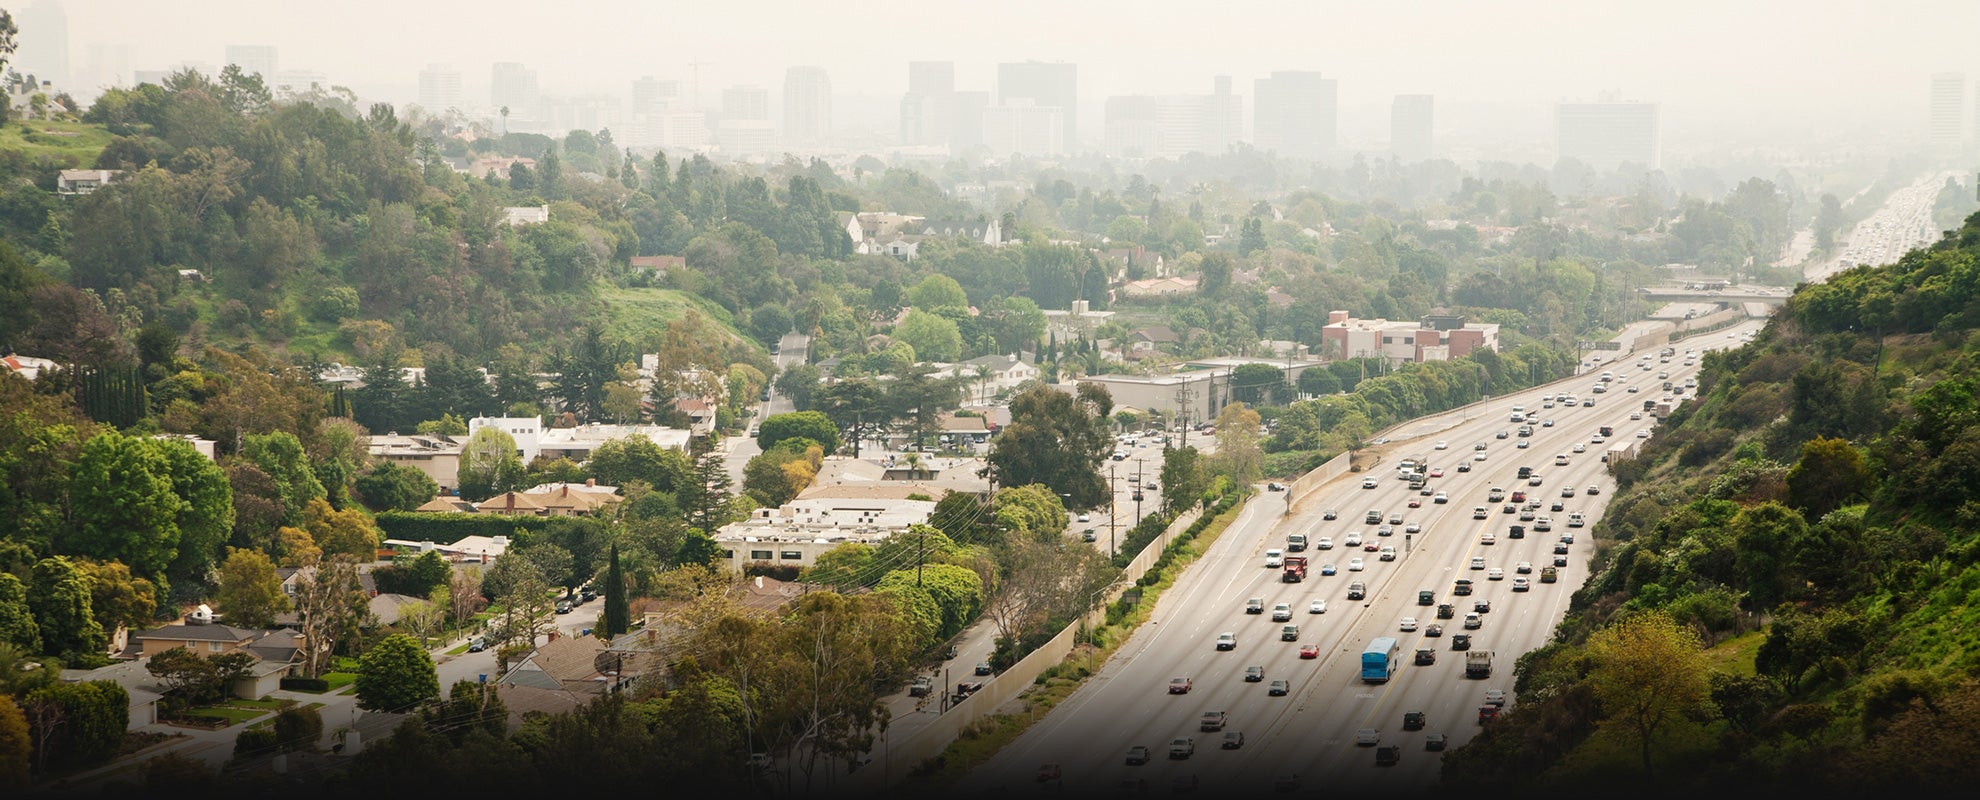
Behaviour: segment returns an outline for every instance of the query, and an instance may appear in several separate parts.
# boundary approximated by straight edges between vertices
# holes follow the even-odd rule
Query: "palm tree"
[[[502,118],[503,126],[503,133],[505,136],[507,132],[506,125],[506,120],[510,113],[510,108],[505,105],[500,108],[500,114]]]

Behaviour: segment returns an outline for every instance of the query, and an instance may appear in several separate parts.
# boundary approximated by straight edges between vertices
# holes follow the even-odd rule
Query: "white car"
[[[1412,617],[1405,617],[1400,620],[1399,630],[1402,632],[1413,632],[1417,630],[1418,622],[1416,618]]]
[[[1440,440],[1435,444],[1434,449],[1439,450],[1444,450],[1448,449],[1448,442],[1444,440]]]
[[[1473,570],[1484,570],[1486,567],[1486,560],[1482,557],[1471,557],[1469,564],[1469,568]]]
[[[1481,451],[1474,454],[1473,461],[1481,462],[1487,460],[1487,454]]]
[[[1480,545],[1492,545],[1496,543],[1496,537],[1494,533],[1489,531],[1487,531],[1480,534]]]
[[[1319,550],[1326,550],[1333,549],[1334,543],[1331,537],[1322,536],[1315,540],[1314,547]]]
[[[1360,557],[1355,557],[1350,560],[1347,567],[1349,571],[1362,571],[1364,568],[1364,560]]]
[[[1581,443],[1576,443],[1571,450],[1575,453],[1586,453],[1586,445]]]
[[[1495,567],[1488,570],[1487,578],[1494,581],[1503,580],[1505,576],[1504,569]]]
[[[1363,541],[1362,535],[1358,532],[1351,532],[1344,537],[1343,542],[1343,547],[1357,547],[1361,545]]]
[[[1649,438],[1651,432],[1647,429],[1643,429],[1636,432],[1636,437],[1641,439],[1645,438]]]
[[[1363,489],[1374,489],[1378,487],[1378,482],[1372,477],[1370,478],[1365,478],[1361,485]]]
[[[1313,614],[1322,614],[1326,612],[1326,603],[1324,599],[1315,599],[1309,604],[1308,613]]]
[[[1397,550],[1393,547],[1382,547],[1378,554],[1380,561],[1393,561],[1397,559]]]
[[[1515,572],[1519,574],[1530,574],[1532,571],[1532,566],[1530,562],[1522,561],[1516,564]]]
[[[1270,568],[1278,568],[1283,566],[1283,551],[1277,548],[1266,550],[1265,557],[1265,567]]]

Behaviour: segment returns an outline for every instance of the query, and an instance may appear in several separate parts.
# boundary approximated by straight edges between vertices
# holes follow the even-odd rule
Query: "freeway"
[[[1444,733],[1456,749],[1478,732],[1477,714],[1487,689],[1511,690],[1516,657],[1549,641],[1597,547],[1588,533],[1600,518],[1614,485],[1600,460],[1609,446],[1655,428],[1655,418],[1629,419],[1645,400],[1663,397],[1661,371],[1679,385],[1698,370],[1683,364],[1683,350],[1737,345],[1758,320],[1677,343],[1678,357],[1643,368],[1627,356],[1603,367],[1618,375],[1605,394],[1592,393],[1600,376],[1588,373],[1402,426],[1411,436],[1363,453],[1377,463],[1323,487],[1288,514],[1285,494],[1261,492],[1216,543],[1160,598],[1150,620],[1079,690],[969,775],[964,785],[996,794],[1023,787],[1081,794],[1169,783],[1215,787],[1217,791],[1267,791],[1279,776],[1298,774],[1301,787],[1378,788],[1387,793],[1428,791],[1437,781],[1439,754],[1425,751],[1426,734]],[[1282,583],[1279,570],[1264,568],[1263,552],[1296,532],[1334,538],[1336,549],[1306,552],[1314,567],[1306,582]],[[1380,635],[1398,637],[1404,664],[1388,683],[1368,684],[1358,679],[1361,650]],[[1547,533],[1486,498],[1492,487],[1524,491],[1554,523]],[[1452,633],[1472,633],[1475,649],[1495,651],[1493,675],[1484,681],[1463,678],[1463,654],[1450,648]],[[1568,513],[1585,514],[1557,583],[1539,583],[1539,568],[1551,564]],[[1429,497],[1410,490],[1391,465],[1409,457],[1423,457],[1444,475],[1429,480]],[[1247,598],[1292,605],[1297,641],[1281,641],[1282,622],[1243,612]],[[1354,744],[1362,728],[1379,729],[1382,743],[1402,745],[1399,764],[1377,768],[1373,748]],[[1205,711],[1228,712],[1228,728],[1247,737],[1237,750],[1221,749],[1223,733],[1197,730]],[[1516,404],[1555,422],[1522,438],[1508,415]],[[1398,549],[1391,562],[1341,544],[1350,532]],[[1441,639],[1398,630],[1403,616],[1445,626]],[[1455,619],[1439,620],[1416,596],[1427,588],[1439,603],[1458,603]],[[1389,538],[1364,519],[1370,509],[1405,520]],[[1562,392],[1597,401],[1594,407],[1547,406],[1543,396]],[[1490,601],[1478,630],[1459,630],[1476,600]],[[1194,738],[1194,756],[1165,759],[1172,739]],[[1435,664],[1414,667],[1409,658],[1419,645],[1436,649]],[[1126,751],[1139,744],[1155,755],[1144,765],[1125,764]],[[1405,711],[1426,713],[1423,731],[1400,730]],[[1469,568],[1474,556],[1506,572],[1503,580],[1488,580],[1486,570]],[[1193,691],[1170,695],[1166,687],[1175,676],[1193,679]],[[1213,642],[1225,631],[1237,635],[1235,651],[1218,651]],[[1457,578],[1474,580],[1473,596],[1451,596]],[[1270,696],[1266,687],[1277,678],[1291,682],[1286,696]],[[1348,583],[1365,581],[1367,599],[1349,601]],[[1521,465],[1541,475],[1538,487],[1516,478]],[[1040,782],[1039,766],[1057,763],[1060,777]],[[1516,576],[1532,579],[1531,592],[1511,591]],[[1263,668],[1263,682],[1243,680],[1249,666]],[[1615,429],[1605,443],[1592,440],[1602,424]],[[1318,645],[1318,658],[1300,658],[1300,645]],[[1534,574],[1515,575],[1514,565],[1531,561]],[[1512,524],[1526,525],[1525,538],[1509,538]],[[1325,613],[1308,612],[1313,599],[1326,600]],[[1349,559],[1364,558],[1365,569],[1350,572]],[[1320,565],[1332,562],[1339,574],[1321,575]]]

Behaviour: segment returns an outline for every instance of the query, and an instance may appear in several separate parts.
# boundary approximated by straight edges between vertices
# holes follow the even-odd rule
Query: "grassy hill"
[[[113,137],[102,126],[76,122],[30,120],[0,126],[0,151],[24,152],[32,163],[54,164],[64,168],[90,168]]]

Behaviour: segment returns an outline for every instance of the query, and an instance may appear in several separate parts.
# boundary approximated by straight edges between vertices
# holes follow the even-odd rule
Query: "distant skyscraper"
[[[122,44],[93,43],[88,48],[88,65],[83,78],[78,82],[87,87],[129,87],[131,46]]]
[[[723,92],[722,118],[730,120],[769,120],[769,95],[767,89],[759,86],[733,86]]]
[[[1649,170],[1659,167],[1661,139],[1658,105],[1651,103],[1617,102],[1593,102],[1589,103],[1559,103],[1556,107],[1556,122],[1558,157],[1575,159],[1597,170],[1611,170],[1624,163],[1632,163]]]
[[[909,63],[909,88],[901,103],[900,142],[905,145],[948,145],[954,136],[956,108],[953,62],[918,61]]]
[[[1391,154],[1404,163],[1414,163],[1428,160],[1433,157],[1434,109],[1434,96],[1421,94],[1395,95],[1392,104],[1391,127]]]
[[[1068,150],[1076,149],[1078,144],[1077,129],[1077,65],[1063,62],[1050,63],[1031,61],[1020,63],[1002,63],[998,68],[997,106],[1021,105],[1013,101],[1025,100],[1033,107],[1061,109],[1062,146]]]
[[[1189,153],[1204,151],[1204,122],[1206,118],[1206,98],[1202,95],[1177,95],[1161,95],[1155,99],[1155,149],[1153,155],[1164,158],[1178,158]]]
[[[1336,145],[1338,104],[1336,80],[1322,77],[1317,71],[1274,71],[1270,77],[1256,80],[1254,84],[1254,120],[1252,141],[1259,150],[1276,153],[1282,157],[1313,160],[1324,158],[1332,153]]]
[[[70,87],[70,56],[66,14],[60,4],[51,0],[40,0],[34,4],[16,13],[14,19],[18,32],[16,36],[17,50],[9,68],[64,89]]]
[[[1205,153],[1222,154],[1243,138],[1243,99],[1232,92],[1232,79],[1228,76],[1216,76],[1213,80],[1213,92],[1204,98],[1204,110],[1202,148]]]
[[[787,142],[798,144],[817,144],[828,136],[832,128],[832,89],[828,74],[822,67],[810,66],[789,67],[786,72],[783,94],[784,137]]]
[[[1929,134],[1930,142],[1937,147],[1957,147],[1963,142],[1964,104],[1966,91],[1964,74],[1955,72],[1936,73],[1931,76]]]
[[[1030,156],[1051,156],[1065,154],[1063,111],[1061,107],[1033,105],[1029,98],[1019,98],[983,110],[983,143],[998,155],[1019,154]]]
[[[955,71],[954,62],[944,61],[909,61],[909,91],[926,95],[951,93],[955,91]]]
[[[227,45],[226,50],[226,63],[238,66],[244,74],[257,74],[262,76],[265,82],[273,79],[279,71],[276,47],[267,45]]]
[[[986,91],[958,91],[953,94],[953,119],[949,144],[951,152],[961,152],[984,145],[984,118],[990,103],[990,93]]]
[[[1157,155],[1157,98],[1150,96],[1113,96],[1105,101],[1103,121],[1103,149],[1108,156],[1119,158],[1149,158]]]
[[[513,116],[531,116],[540,100],[536,72],[517,62],[496,62],[491,67],[490,97],[492,106],[498,111],[506,106]]]
[[[461,73],[450,65],[431,63],[419,73],[418,104],[431,115],[442,115],[450,109],[458,110],[464,108]]]

